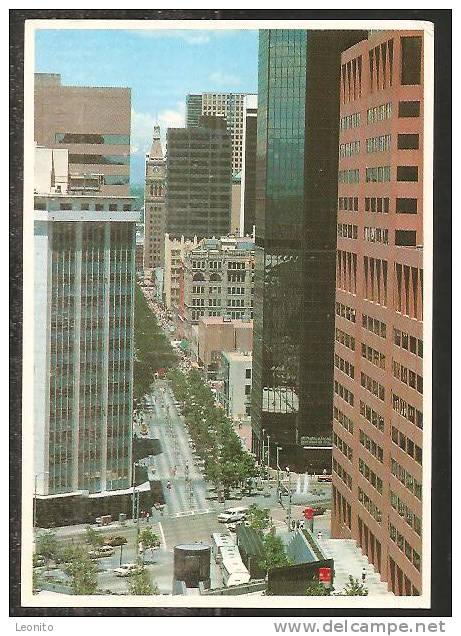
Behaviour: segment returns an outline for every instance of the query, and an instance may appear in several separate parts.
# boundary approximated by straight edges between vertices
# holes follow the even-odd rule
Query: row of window
[[[360,113],[356,113],[349,115],[345,116],[340,119],[340,131],[347,130],[353,128],[359,127],[361,118]]]
[[[411,439],[405,435],[395,427],[392,425],[391,433],[391,437],[393,442],[404,452],[422,466],[423,461],[422,456],[422,449]]]
[[[367,345],[363,343],[361,345],[361,353],[362,357],[366,359],[371,363],[381,369],[385,369],[386,356],[382,353]]]
[[[370,483],[377,492],[381,495],[383,494],[383,483],[381,478],[359,457],[359,471],[362,476]]]
[[[339,154],[340,158],[356,155],[360,153],[360,141],[357,140],[343,144],[340,144],[339,149]]]
[[[387,331],[386,324],[378,319],[372,317],[362,313],[362,328],[367,330],[384,339],[386,338]]]
[[[338,174],[338,179],[339,183],[349,183],[347,184],[355,183],[359,183],[359,176],[360,172],[359,169],[350,169],[346,170],[340,170]]]
[[[353,456],[353,452],[351,447],[347,444],[334,432],[333,435],[333,443],[348,460],[352,462]]]
[[[404,501],[399,498],[396,493],[390,490],[390,500],[392,508],[398,512],[401,517],[405,518],[406,523],[415,530],[415,531],[421,537],[421,519],[415,515],[411,509],[406,505]]]
[[[358,498],[359,500],[368,512],[375,520],[380,525],[382,521],[382,512],[363,490],[359,486],[358,491]]]
[[[391,178],[391,170],[390,166],[379,166],[375,167],[367,167],[365,170],[365,182],[389,182]],[[397,167],[397,172],[399,169]]]
[[[384,460],[383,448],[380,446],[362,430],[360,428],[359,435],[360,443],[382,464]]]
[[[420,375],[402,365],[396,361],[393,361],[393,374],[395,378],[399,380],[403,383],[418,391],[418,393],[423,394],[423,377]]]
[[[358,234],[358,230],[357,225],[347,224],[338,224],[337,231],[338,237],[345,238],[357,239]]]
[[[353,351],[355,351],[355,338],[347,333],[343,331],[336,327],[335,332],[335,340],[348,348]]]
[[[356,310],[340,302],[336,302],[336,315],[337,315],[353,323],[357,322],[356,321]]]
[[[78,210],[85,211],[95,210],[96,211],[131,211],[131,204],[117,204],[113,203],[109,204],[100,204],[80,203],[77,207],[77,203],[66,202],[64,203],[60,203],[59,209],[62,211]],[[39,209],[36,204],[34,209]]]
[[[386,400],[385,399],[385,390],[384,386],[377,381],[361,371],[361,386],[371,393],[376,397],[382,401]]]
[[[385,214],[389,213],[389,197],[365,197],[365,211],[375,213],[385,213]]]
[[[391,458],[391,473],[405,486],[407,490],[413,494],[420,500],[422,500],[422,485],[419,481],[415,479],[411,473],[410,473],[395,460],[396,459]]]
[[[332,466],[333,470],[339,477],[347,487],[350,490],[352,490],[352,478],[349,474],[333,456]]]
[[[367,124],[373,124],[378,122],[383,121],[392,117],[392,102],[387,103],[377,106],[373,107],[367,110]]]
[[[422,412],[417,409],[402,398],[394,393],[392,397],[392,404],[393,410],[409,421],[417,426],[418,428],[423,429],[423,416]]]
[[[342,399],[352,406],[354,406],[354,394],[341,384],[335,380],[334,383],[334,392]]]
[[[358,197],[339,197],[338,202],[338,209],[340,210],[353,211],[358,211]]]
[[[341,410],[334,406],[333,411],[334,419],[341,424],[341,426],[347,430],[352,435],[354,431],[354,424],[352,420],[344,414]]]
[[[383,228],[366,226],[364,228],[364,240],[368,242],[374,243],[378,243],[388,245],[388,236],[389,232],[387,228]]]
[[[419,571],[421,570],[421,557],[411,546],[404,538],[402,534],[391,524],[389,524],[389,535],[392,541],[396,543],[399,549],[404,552],[408,560],[413,563],[414,567]]]
[[[423,342],[422,340],[410,335],[407,333],[394,328],[394,343],[395,345],[416,355],[421,358],[423,358]]]
[[[335,354],[334,357],[334,363],[336,368],[337,368],[351,378],[354,379],[355,372],[354,365],[348,361]]]
[[[366,153],[385,152],[391,149],[391,134],[386,134],[366,139]]]
[[[384,418],[371,407],[360,399],[360,414],[367,419],[369,423],[370,423],[381,432],[384,432]]]

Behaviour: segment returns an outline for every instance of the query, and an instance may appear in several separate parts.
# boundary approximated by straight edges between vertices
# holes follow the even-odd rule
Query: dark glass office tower
[[[195,127],[199,125],[199,120],[202,114],[202,94],[188,94],[186,97],[186,127]]]
[[[227,130],[225,118],[201,116],[198,127],[182,128],[170,128],[167,132],[167,182],[166,205],[166,231],[172,239],[183,236],[187,239],[224,236],[230,232],[231,216],[231,186],[232,144],[230,135]]]
[[[336,224],[338,164],[340,62],[341,52],[367,36],[365,31],[347,31],[260,30],[256,178],[256,233],[252,407],[253,451],[260,457],[263,438],[266,450],[268,434],[271,463],[275,462],[275,446],[281,445],[280,462],[297,471],[331,469],[331,442],[332,432]]]

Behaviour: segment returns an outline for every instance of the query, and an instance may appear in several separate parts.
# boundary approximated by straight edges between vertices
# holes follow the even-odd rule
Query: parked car
[[[114,570],[115,575],[119,577],[124,577],[133,575],[138,573],[142,571],[143,567],[135,563],[128,563],[122,565]]]
[[[222,513],[218,514],[218,522],[223,523],[235,523],[240,521],[244,521],[246,517],[246,513],[248,509],[247,507],[236,507],[227,509]]]
[[[112,556],[115,552],[114,547],[113,547],[109,545],[104,545],[102,546],[89,551],[89,556],[92,558],[102,558]]]

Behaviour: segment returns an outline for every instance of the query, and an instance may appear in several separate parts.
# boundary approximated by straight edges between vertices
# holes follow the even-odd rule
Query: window
[[[419,85],[421,82],[421,56],[422,38],[419,36],[415,37],[401,37],[401,83],[403,85]]]
[[[398,134],[397,146],[399,150],[415,150],[419,149],[419,134]]]
[[[83,211],[88,211],[89,209],[89,204],[87,203],[81,203],[80,208]]]
[[[251,394],[251,385],[245,385],[245,395],[248,396]]]
[[[411,117],[411,118],[415,117],[419,117],[420,113],[420,101],[401,101],[399,103],[398,116],[402,118]]]
[[[396,213],[401,214],[417,214],[417,199],[413,198],[396,198]]]
[[[102,211],[104,210],[104,206],[101,204],[96,204],[95,206],[95,210],[98,211]]]
[[[117,204],[109,204],[109,211],[117,211],[117,206],[118,208]]]
[[[131,204],[124,204],[123,207],[123,211],[131,211]]]
[[[70,210],[72,209],[72,205],[69,203],[60,203],[60,210]]]
[[[418,166],[397,166],[397,181],[402,182],[418,182]]]
[[[252,372],[250,368],[248,368],[247,370],[246,368],[246,372],[245,375],[246,379],[251,379],[251,374]]]
[[[410,230],[395,230],[395,246],[416,246],[416,231]]]

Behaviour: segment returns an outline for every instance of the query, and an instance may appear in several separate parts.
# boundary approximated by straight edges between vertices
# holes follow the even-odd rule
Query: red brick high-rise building
[[[354,538],[396,595],[420,595],[422,583],[423,319],[423,34],[417,31],[370,32],[369,38],[348,49],[342,54],[339,165],[334,401],[332,536]]]

